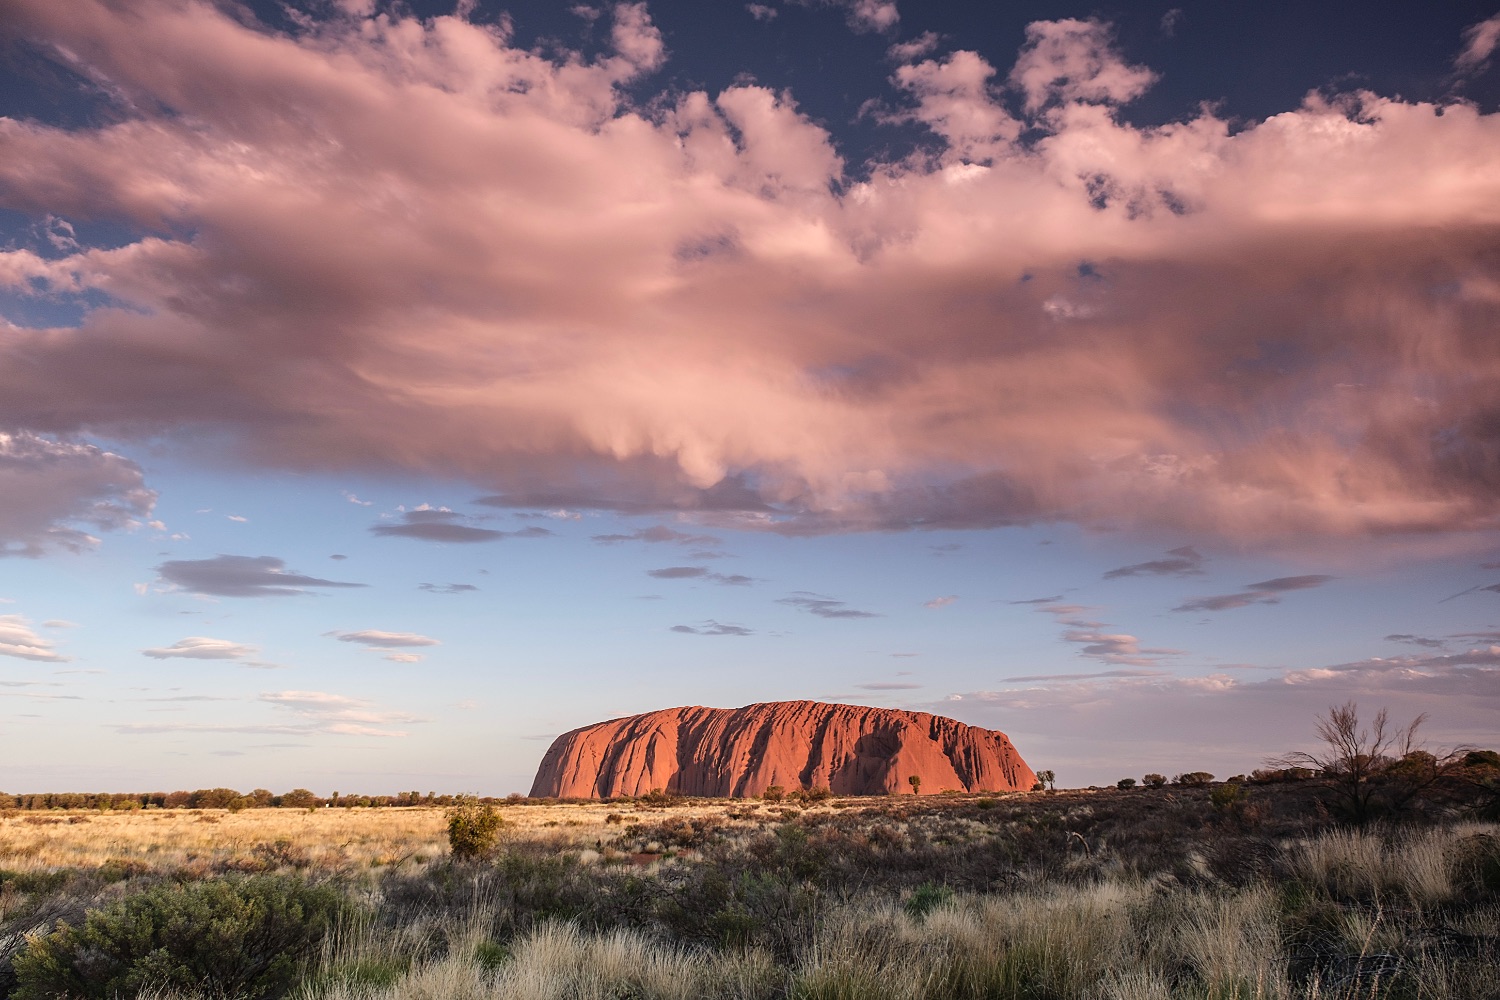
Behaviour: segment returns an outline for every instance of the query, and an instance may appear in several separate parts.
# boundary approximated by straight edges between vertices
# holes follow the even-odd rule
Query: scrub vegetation
[[[1199,771],[1106,788],[993,795],[910,794],[852,799],[792,791],[768,801],[684,800],[665,793],[603,803],[454,800],[451,806],[5,811],[0,817],[0,996],[16,999],[145,997],[154,1000],[429,1000],[665,998],[1185,1000],[1461,1000],[1500,997],[1500,757],[1483,750],[1413,759],[1409,752],[1362,766],[1358,796],[1336,758],[1214,783]]]

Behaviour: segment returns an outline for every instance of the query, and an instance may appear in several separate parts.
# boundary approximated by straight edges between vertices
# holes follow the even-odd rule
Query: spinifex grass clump
[[[61,922],[51,934],[33,936],[12,962],[18,983],[11,1000],[51,1000],[58,997],[106,1000],[136,996],[147,990],[194,992],[198,996],[259,1000],[284,994],[295,981],[301,967],[347,905],[341,892],[327,885],[313,885],[295,877],[264,875],[155,886],[88,913],[80,927]]]

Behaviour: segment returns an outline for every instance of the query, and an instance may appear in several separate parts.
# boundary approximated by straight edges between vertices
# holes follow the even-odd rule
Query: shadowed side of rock
[[[911,794],[911,777],[918,777],[923,795],[949,790],[970,792],[1030,789],[1036,777],[1004,734],[931,714],[856,706],[796,701],[755,704],[737,709],[682,707],[602,722],[558,736],[544,756],[531,791],[532,796],[591,798],[641,795],[657,789],[685,795],[721,797],[756,797],[773,784],[792,789],[824,787],[839,795]]]

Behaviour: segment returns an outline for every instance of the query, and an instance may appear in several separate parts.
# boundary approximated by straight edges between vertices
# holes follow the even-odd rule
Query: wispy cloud
[[[1454,68],[1462,76],[1477,76],[1488,68],[1492,56],[1500,42],[1500,14],[1496,14],[1485,21],[1479,22],[1466,29],[1463,36],[1464,45],[1454,62]]]
[[[0,655],[42,662],[67,662],[70,658],[57,651],[52,641],[35,633],[28,618],[20,614],[0,615]]]
[[[1147,678],[1172,676],[1169,671],[1145,669],[1118,669],[1085,673],[1062,673],[1010,676],[1002,679],[1009,683],[1041,683],[1065,681],[1076,681],[1106,678]]]
[[[1111,569],[1103,574],[1103,578],[1107,580],[1146,575],[1159,576],[1176,576],[1199,575],[1203,573],[1202,565],[1205,559],[1191,546],[1184,546],[1167,551],[1168,558],[1153,560]]]
[[[1179,612],[1194,611],[1219,611],[1233,609],[1254,604],[1275,604],[1280,602],[1280,595],[1289,592],[1319,587],[1337,578],[1321,574],[1313,574],[1276,578],[1247,585],[1247,591],[1191,599],[1172,609]]]
[[[1384,637],[1386,641],[1404,643],[1429,648],[1442,648],[1445,644],[1443,640],[1439,639],[1408,634],[1389,634]]]
[[[435,584],[431,583],[420,583],[417,589],[431,593],[449,595],[464,593],[476,592],[481,589],[475,585],[464,583]]]
[[[228,640],[205,637],[187,637],[174,642],[170,646],[142,649],[142,654],[153,659],[167,659],[178,658],[212,660],[240,660],[253,656],[259,651],[257,647]]]
[[[670,543],[688,546],[718,546],[722,540],[711,535],[682,532],[664,525],[655,525],[626,533],[599,534],[592,536],[594,542],[605,545],[613,545],[633,541],[655,544]]]
[[[379,523],[370,527],[371,533],[384,537],[398,537],[445,543],[474,543],[498,541],[508,538],[539,538],[553,536],[553,532],[546,528],[534,525],[515,531],[506,531],[479,526],[479,519],[445,508],[433,508],[423,505],[416,508],[399,512],[399,523]]]
[[[357,588],[366,584],[326,580],[286,570],[284,559],[268,556],[221,555],[208,559],[167,561],[156,567],[161,580],[171,585],[199,594],[234,597],[298,596],[308,593],[308,588]]]
[[[427,647],[441,645],[441,640],[411,632],[397,632],[371,629],[354,631],[334,631],[327,634],[341,641],[359,644],[370,647],[380,649],[395,647]]]
[[[1062,641],[1080,646],[1079,655],[1098,660],[1104,663],[1145,668],[1155,668],[1166,658],[1183,655],[1184,651],[1172,648],[1142,647],[1139,638],[1132,634],[1105,631],[1109,626],[1092,615],[1100,609],[1085,605],[1058,603],[1037,604],[1034,600],[1014,603],[1034,605],[1037,612],[1051,615],[1058,624],[1066,627],[1061,636]]]
[[[949,605],[960,599],[957,595],[948,595],[931,599],[923,603],[923,607],[930,609],[938,609]]]
[[[342,735],[389,737],[405,737],[408,731],[388,728],[393,725],[420,723],[428,720],[419,716],[402,712],[375,710],[366,700],[318,691],[286,690],[261,694],[260,701],[308,720],[304,726],[305,731]]]
[[[681,579],[697,579],[722,585],[743,586],[753,583],[754,578],[741,574],[725,574],[709,571],[708,567],[674,566],[645,571],[646,575],[658,579],[676,580]]]
[[[777,603],[787,605],[820,617],[832,619],[862,619],[880,617],[878,613],[860,610],[850,607],[846,602],[811,592],[799,591],[788,597],[779,599]]]
[[[695,626],[685,625],[676,625],[671,627],[670,631],[678,633],[705,636],[724,636],[743,637],[753,635],[755,630],[740,625],[718,622],[711,619]]]
[[[869,683],[855,684],[854,687],[862,690],[879,691],[916,690],[925,686],[917,683],[899,682],[871,682]]]

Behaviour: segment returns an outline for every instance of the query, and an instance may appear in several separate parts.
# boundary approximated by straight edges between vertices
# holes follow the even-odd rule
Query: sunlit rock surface
[[[919,793],[1027,790],[1036,777],[1005,734],[925,713],[804,701],[760,703],[732,710],[683,706],[594,724],[559,736],[544,755],[531,790],[532,797],[595,798],[642,795],[656,789],[692,796],[733,797],[759,796],[771,784],[787,789],[827,787],[837,795],[912,794],[911,776],[920,778]]]

